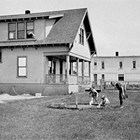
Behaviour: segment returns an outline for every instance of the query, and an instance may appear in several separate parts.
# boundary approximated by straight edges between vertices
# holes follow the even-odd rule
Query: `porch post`
[[[91,62],[89,60],[89,78],[91,84]]]
[[[66,57],[66,67],[67,71],[66,75],[67,79],[67,85],[69,82],[69,74],[70,62],[70,56],[68,54]]]
[[[84,66],[85,68],[84,63],[84,59],[82,62],[82,77],[84,83]]]
[[[46,74],[48,74],[48,57],[44,56],[44,66],[43,64],[44,68],[43,80],[43,84],[44,83],[48,82],[46,81],[47,79]]]
[[[79,57],[77,60],[77,83],[79,83]]]

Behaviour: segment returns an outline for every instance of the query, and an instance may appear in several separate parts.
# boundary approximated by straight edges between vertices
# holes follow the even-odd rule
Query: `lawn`
[[[38,99],[24,100],[9,102],[5,104],[0,104],[0,140],[140,140],[140,93],[128,93],[129,98],[125,100],[124,105],[122,109],[118,107],[119,103],[118,97],[118,93],[104,93],[108,97],[111,103],[109,107],[103,108],[96,108],[74,109],[60,109],[48,108],[49,104],[60,102],[59,103],[68,102],[64,98],[68,96],[54,96],[46,97]],[[78,94],[78,102],[89,102],[90,98],[89,98],[88,94],[81,96],[83,94]],[[99,96],[103,94],[101,92]]]

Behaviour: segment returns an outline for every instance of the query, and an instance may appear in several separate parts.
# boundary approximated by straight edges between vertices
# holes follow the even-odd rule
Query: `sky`
[[[33,13],[39,12],[43,12],[61,10],[71,9],[86,8],[88,9],[89,18],[91,27],[98,56],[111,56],[115,55],[115,52],[118,51],[120,56],[136,55],[140,55],[140,0],[0,0],[0,15],[25,14],[24,13],[25,10],[29,10]]]

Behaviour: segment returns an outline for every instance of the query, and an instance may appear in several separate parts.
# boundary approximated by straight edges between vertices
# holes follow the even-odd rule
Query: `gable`
[[[75,40],[73,44],[73,46],[70,52],[72,54],[80,55],[78,56],[81,57],[88,59],[89,61],[91,57],[90,49],[89,45],[86,39],[85,28],[83,24],[81,24],[81,25],[76,36]],[[79,42],[80,30],[81,29],[85,30],[84,31],[84,44],[82,44]]]
[[[73,44],[73,46],[71,50],[71,53],[76,54],[78,54],[83,57],[89,59],[91,58],[91,55],[98,53],[96,52],[96,48],[94,42],[92,31],[90,25],[89,19],[88,17],[88,13],[86,12],[84,17],[83,18],[83,19],[80,26],[79,27],[75,40]],[[81,28],[84,32],[84,44],[80,43],[81,41],[81,36],[80,38],[81,34],[80,32]]]

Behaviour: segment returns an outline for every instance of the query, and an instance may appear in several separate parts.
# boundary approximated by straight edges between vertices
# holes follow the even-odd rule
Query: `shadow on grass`
[[[63,109],[78,110],[92,109],[96,109],[101,110],[105,108],[103,107],[98,107],[98,105],[96,104],[90,105],[87,103],[79,103],[76,107],[76,104],[72,103],[68,105],[64,103],[54,103],[56,104],[51,104],[47,105],[47,108],[56,109]]]

